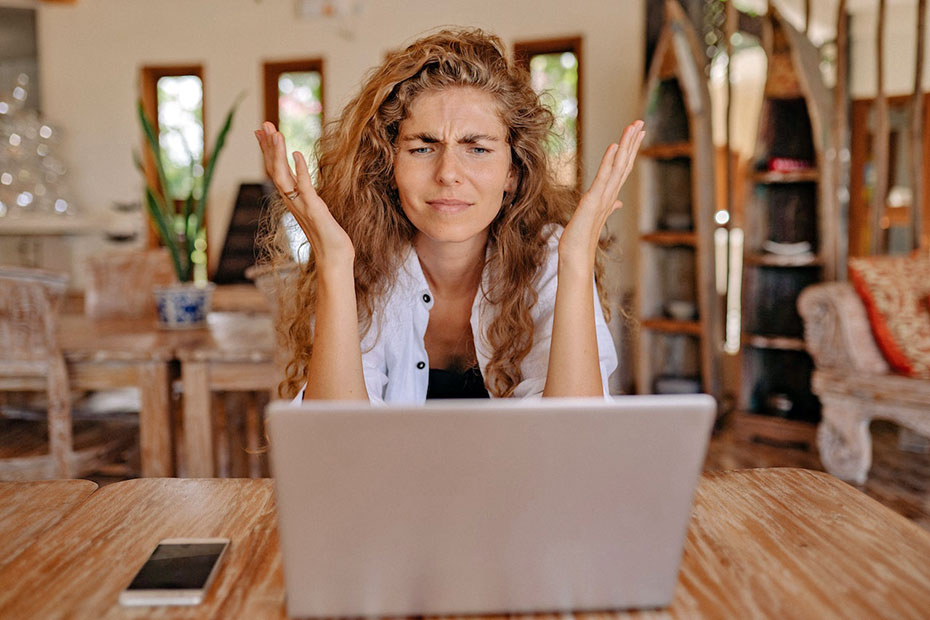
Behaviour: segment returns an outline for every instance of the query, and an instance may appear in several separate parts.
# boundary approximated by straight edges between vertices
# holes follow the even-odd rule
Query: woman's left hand
[[[618,193],[632,170],[636,155],[645,134],[644,124],[641,120],[637,120],[625,129],[619,142],[609,146],[602,159],[596,176],[589,189],[583,194],[575,211],[561,237],[559,248],[560,261],[566,259],[574,259],[592,268],[599,238],[609,216],[623,205],[618,198]]]

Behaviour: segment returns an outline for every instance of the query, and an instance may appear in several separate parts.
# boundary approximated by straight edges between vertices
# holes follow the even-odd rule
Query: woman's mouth
[[[456,213],[464,210],[471,206],[471,203],[465,201],[454,199],[437,199],[426,201],[429,206],[435,210],[442,213]]]

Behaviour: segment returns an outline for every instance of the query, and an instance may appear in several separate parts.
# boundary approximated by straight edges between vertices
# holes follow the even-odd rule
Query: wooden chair
[[[67,371],[62,353],[57,343],[57,327],[60,307],[66,291],[67,275],[34,269],[0,266],[0,391],[46,391],[48,396],[48,454],[32,456],[16,456],[0,459],[0,478],[7,480],[20,480],[50,478],[69,478],[75,474],[75,460],[72,448],[72,431]]]
[[[89,257],[87,263],[87,280],[85,294],[85,314],[94,318],[134,318],[155,315],[155,306],[152,290],[154,286],[170,284],[175,278],[169,252],[164,248],[109,252]]]
[[[84,304],[85,315],[95,319],[126,319],[154,317],[156,310],[153,294],[153,286],[168,285],[175,281],[175,274],[169,253],[166,248],[118,250],[92,255],[87,259]],[[129,423],[136,427],[137,417],[141,407],[139,389],[134,387],[125,387],[87,393],[80,396],[73,405],[73,419],[81,421],[112,421]],[[133,475],[138,466],[136,453],[129,459],[134,463],[127,468],[110,468],[118,475]]]

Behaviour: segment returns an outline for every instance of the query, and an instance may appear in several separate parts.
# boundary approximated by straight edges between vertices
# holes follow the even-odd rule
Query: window
[[[323,62],[320,58],[280,62],[268,62],[264,64],[264,83],[265,119],[273,123],[284,136],[290,165],[294,165],[292,153],[297,150],[304,154],[313,177],[315,177],[316,146],[321,136],[323,121]],[[285,228],[292,255],[297,262],[306,262],[309,257],[309,245],[305,236],[294,218],[288,214],[285,223]]]
[[[264,64],[264,83],[265,119],[275,124],[284,136],[288,149],[289,161],[293,166],[292,151],[300,151],[306,157],[312,172],[316,145],[322,133],[323,113],[322,99],[323,93],[323,63],[321,58],[283,62],[269,62]]]
[[[153,123],[159,142],[167,187],[163,188],[167,196],[175,200],[180,215],[183,202],[195,187],[197,180],[202,179],[205,147],[204,138],[204,97],[203,72],[201,66],[149,66],[142,69],[142,103],[146,114]],[[195,280],[206,279],[206,233],[196,243],[197,251],[192,257],[195,264]],[[157,184],[157,176],[149,149],[145,145],[143,163],[146,175],[152,184]],[[156,245],[157,235],[150,226],[149,245]],[[177,221],[178,230],[183,230],[184,222]]]
[[[529,70],[532,86],[555,116],[554,133],[548,144],[549,154],[554,164],[557,179],[563,184],[578,187],[582,179],[581,144],[581,96],[582,74],[581,37],[567,38],[515,43],[515,54],[517,61]]]

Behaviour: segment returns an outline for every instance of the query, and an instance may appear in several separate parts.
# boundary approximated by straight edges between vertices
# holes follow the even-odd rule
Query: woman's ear
[[[513,193],[517,186],[517,182],[519,177],[519,173],[515,167],[511,166],[508,172],[504,187],[504,191],[508,193]]]

